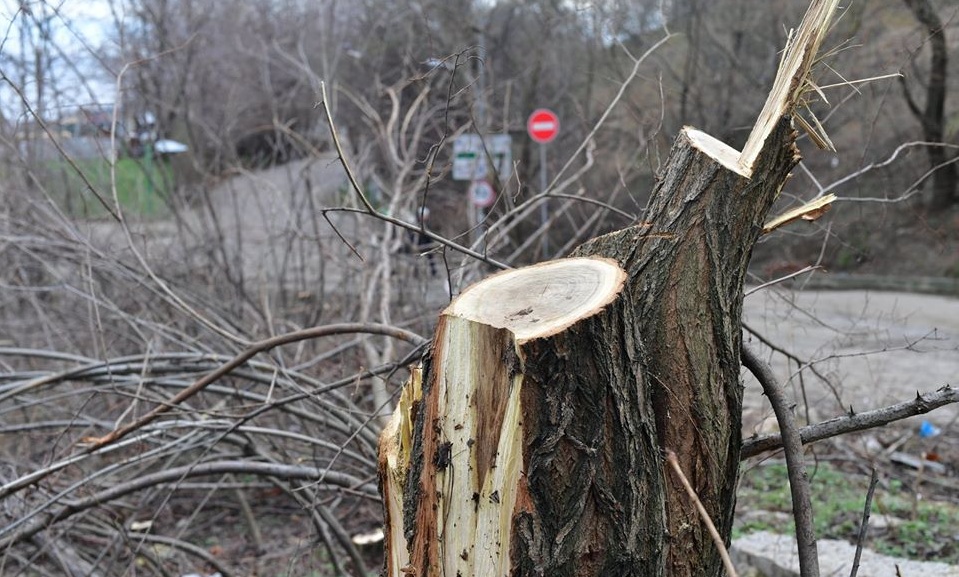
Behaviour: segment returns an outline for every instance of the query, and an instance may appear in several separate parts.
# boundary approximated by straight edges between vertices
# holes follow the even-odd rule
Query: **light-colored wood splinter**
[[[797,220],[801,220],[813,221],[818,219],[830,209],[833,202],[838,198],[833,194],[829,194],[792,209],[774,218],[766,223],[763,228],[763,234],[767,234],[780,227]]]
[[[809,78],[810,71],[818,56],[819,49],[830,28],[833,17],[839,4],[839,0],[812,0],[799,29],[791,35],[783,54],[773,87],[743,149],[739,163],[747,170],[751,170],[764,146],[766,140],[780,120],[785,116],[793,114],[804,93],[815,89]]]

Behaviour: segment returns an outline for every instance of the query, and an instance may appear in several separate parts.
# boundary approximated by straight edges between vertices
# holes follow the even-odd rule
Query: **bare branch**
[[[801,437],[789,404],[770,367],[754,352],[746,346],[742,346],[741,355],[743,364],[759,381],[775,413],[780,429],[786,460],[796,528],[796,535],[799,552],[800,573],[802,577],[818,577],[820,573],[813,516],[810,484],[803,461],[803,451]]]
[[[759,291],[783,282],[801,275],[823,269],[820,265],[809,265],[801,269],[757,286],[745,292],[744,296],[748,296]]]
[[[943,406],[959,402],[959,389],[946,385],[935,392],[921,395],[917,392],[916,399],[871,411],[846,415],[800,428],[799,433],[803,444],[809,444],[821,440],[849,433],[878,427],[913,416],[924,414]],[[746,459],[767,451],[776,450],[782,447],[783,443],[779,433],[745,440],[740,457]]]
[[[304,340],[333,335],[360,333],[378,334],[406,341],[416,345],[424,343],[425,339],[404,329],[386,325],[346,323],[311,328],[282,335],[255,343],[230,361],[197,381],[172,398],[166,403],[157,407],[136,421],[113,431],[103,437],[86,440],[88,452],[94,451],[118,440],[149,423],[199,392],[208,385],[228,374],[254,356],[279,346]]]

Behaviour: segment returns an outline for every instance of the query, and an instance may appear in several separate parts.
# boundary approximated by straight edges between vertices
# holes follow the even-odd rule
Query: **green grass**
[[[173,181],[173,173],[168,163],[155,160],[148,162],[141,159],[121,158],[116,162],[115,173],[117,198],[123,211],[131,216],[158,217],[167,213],[164,198],[168,197]],[[65,212],[73,216],[87,218],[99,218],[108,214],[106,210],[89,190],[76,170],[66,161],[58,161],[45,164],[40,174],[41,183]],[[98,193],[112,205],[113,201],[111,182],[110,163],[105,159],[75,160],[76,165]]]
[[[897,519],[896,523],[884,530],[877,530],[870,526],[866,546],[880,553],[899,557],[959,564],[959,542],[955,539],[959,522],[959,507],[950,503],[919,500],[896,479],[878,487],[873,497],[872,516],[883,514]],[[845,472],[825,464],[809,467],[817,537],[856,542],[869,480],[867,476]],[[785,464],[759,465],[744,472],[738,496],[737,510],[760,510],[791,513],[791,502]],[[794,524],[759,520],[752,520],[735,527],[734,537],[762,530],[782,533],[794,533]]]

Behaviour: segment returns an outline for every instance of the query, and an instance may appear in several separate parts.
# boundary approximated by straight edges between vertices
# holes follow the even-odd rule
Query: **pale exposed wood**
[[[739,161],[740,153],[736,150],[727,144],[702,131],[687,126],[682,130],[689,139],[694,147],[705,153],[721,165],[729,170],[746,178],[751,177],[751,170],[744,167]]]
[[[379,452],[379,470],[384,507],[385,535],[386,543],[385,547],[387,575],[395,575],[399,569],[409,564],[409,555],[403,527],[403,507],[407,473],[409,471],[415,414],[414,407],[422,398],[422,367],[412,367],[409,379],[403,389],[394,413],[381,434]]]
[[[816,220],[831,208],[831,204],[838,198],[832,193],[809,202],[803,205],[790,210],[774,218],[766,223],[763,228],[763,234],[767,234],[780,227],[799,219],[808,220]]]
[[[431,370],[424,385],[422,369],[414,369],[380,441],[380,473],[386,513],[386,575],[399,577],[414,567],[429,567],[448,575],[509,575],[512,520],[517,509],[528,506],[517,499],[524,492],[522,396],[524,375],[522,343],[552,335],[601,310],[620,294],[626,273],[612,260],[576,257],[496,274],[466,291],[442,314],[433,347]],[[419,499],[415,541],[409,547],[403,513],[410,494]],[[412,437],[421,435],[420,455],[416,455]],[[420,458],[420,470],[410,471],[412,461]],[[416,419],[427,429],[416,432]],[[424,510],[431,519],[420,522]]]
[[[819,48],[828,31],[839,0],[813,0],[810,5],[799,28],[791,35],[779,67],[775,81],[757,121],[754,126],[740,157],[740,163],[745,170],[751,171],[769,135],[783,116],[792,114],[805,91],[815,89],[807,81],[810,70],[816,60]]]
[[[448,575],[505,575],[509,561],[510,523],[522,466],[520,408],[522,372],[512,370],[502,361],[516,346],[507,330],[499,330],[465,319],[449,318],[435,348],[437,416],[438,436],[442,441],[437,450],[435,491],[439,496],[436,512],[439,562]],[[438,461],[448,457],[447,464]]]
[[[469,319],[512,331],[520,342],[553,334],[609,303],[618,293],[625,281],[625,274],[612,260],[595,258],[578,258],[554,261],[497,274],[468,289],[447,309],[446,314]]]

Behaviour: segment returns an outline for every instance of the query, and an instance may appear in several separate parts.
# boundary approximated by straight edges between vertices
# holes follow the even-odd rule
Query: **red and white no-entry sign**
[[[560,125],[557,115],[549,109],[542,108],[534,111],[530,116],[527,123],[528,132],[531,138],[536,142],[543,144],[548,143],[555,139],[558,134]]]

